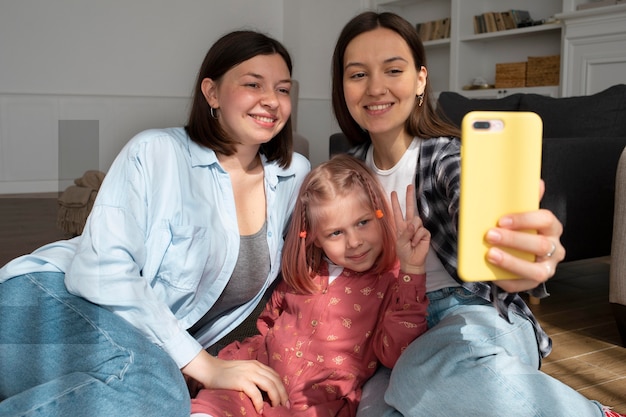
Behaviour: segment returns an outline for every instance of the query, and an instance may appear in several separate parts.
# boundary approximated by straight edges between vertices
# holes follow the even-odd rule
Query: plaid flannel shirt
[[[474,294],[492,303],[501,317],[508,321],[509,309],[528,318],[533,324],[541,358],[545,357],[550,353],[552,345],[551,339],[543,330],[530,310],[518,293],[508,293],[490,282],[465,282],[460,279],[457,272],[457,233],[460,187],[460,142],[459,138],[439,137],[421,141],[415,181],[418,211],[424,225],[431,233],[431,246],[449,274],[465,288]],[[371,141],[351,149],[349,153],[364,161]],[[542,298],[548,295],[544,283],[529,292],[534,296]]]

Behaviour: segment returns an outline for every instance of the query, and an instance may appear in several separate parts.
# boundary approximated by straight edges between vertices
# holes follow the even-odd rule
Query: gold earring
[[[418,102],[418,106],[421,107],[423,105],[424,97],[424,93],[421,94],[417,96],[419,100]]]

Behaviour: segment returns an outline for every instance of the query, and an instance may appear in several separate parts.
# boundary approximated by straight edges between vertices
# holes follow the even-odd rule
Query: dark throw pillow
[[[518,111],[520,101],[522,94],[518,93],[497,99],[471,99],[454,92],[446,91],[440,93],[438,99],[438,111],[442,112],[451,122],[460,128],[462,119],[468,112],[480,110],[483,111],[487,110],[494,111]]]
[[[592,95],[556,98],[535,94],[525,94],[521,99],[519,111],[532,111],[538,114],[543,120],[543,138],[578,137],[626,137],[626,84],[619,84]]]

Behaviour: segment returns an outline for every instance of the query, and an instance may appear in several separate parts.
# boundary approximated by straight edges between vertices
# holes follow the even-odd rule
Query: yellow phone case
[[[458,273],[462,280],[469,281],[487,281],[503,279],[513,279],[518,277],[487,262],[486,255],[489,246],[484,239],[487,230],[497,225],[498,219],[505,214],[536,210],[539,206],[539,184],[541,172],[542,134],[542,120],[537,114],[529,112],[511,112],[476,111],[466,114],[462,122],[460,198],[458,234]],[[534,254],[506,249],[510,253],[521,258],[534,261]]]

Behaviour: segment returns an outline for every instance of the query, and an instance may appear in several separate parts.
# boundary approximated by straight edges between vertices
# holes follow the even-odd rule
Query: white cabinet
[[[563,12],[564,7],[575,8],[574,0],[381,0],[373,0],[372,8],[395,12],[414,24],[450,17],[451,22],[450,39],[423,42],[426,49],[428,70],[432,88],[435,93],[446,90],[456,91],[467,96],[501,96],[521,91],[534,92],[555,96],[559,96],[559,86],[499,89],[486,91],[482,90],[464,90],[464,86],[470,85],[475,78],[482,77],[490,84],[495,84],[495,73],[496,63],[525,62],[529,56],[536,57],[561,54],[561,24],[557,22],[522,28],[478,34],[474,34],[474,16],[489,12],[499,12],[515,9],[527,10],[533,20],[553,18],[557,14]]]
[[[613,85],[626,83],[626,4],[617,5],[591,9],[570,13],[564,13],[558,16],[564,23],[564,28],[561,83],[563,96],[592,95]]]

